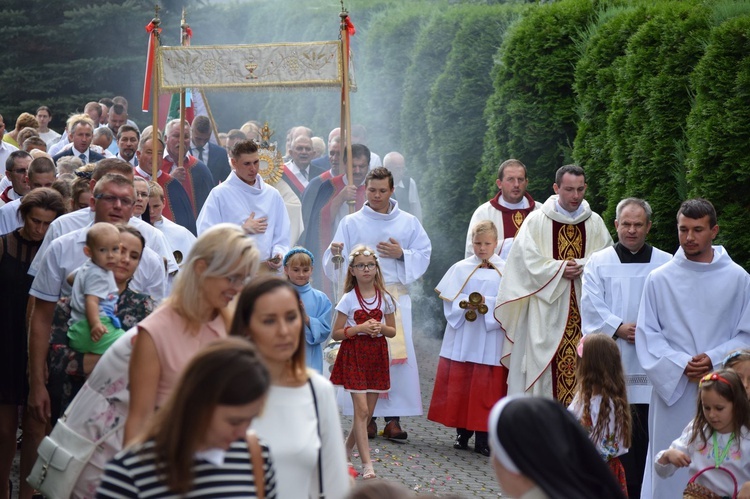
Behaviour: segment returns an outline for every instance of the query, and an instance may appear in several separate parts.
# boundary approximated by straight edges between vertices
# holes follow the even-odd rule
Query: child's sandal
[[[371,464],[363,466],[363,474],[362,476],[363,480],[368,480],[377,478],[377,476],[374,471],[374,466]]]

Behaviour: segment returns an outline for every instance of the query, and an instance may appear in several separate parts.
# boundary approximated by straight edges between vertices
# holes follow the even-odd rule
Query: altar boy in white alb
[[[391,198],[394,191],[393,177],[387,169],[379,167],[369,172],[365,181],[367,201],[360,210],[343,218],[339,224],[332,243],[324,255],[324,270],[327,277],[333,281],[341,278],[347,270],[343,263],[337,272],[333,260],[334,255],[346,255],[354,246],[362,244],[376,249],[383,278],[389,292],[398,299],[396,318],[397,335],[389,343],[391,362],[390,370],[391,388],[386,398],[378,401],[374,416],[385,416],[390,420],[382,434],[388,438],[407,438],[399,423],[398,416],[417,416],[423,413],[417,363],[412,337],[411,303],[406,286],[420,278],[428,268],[431,252],[431,243],[421,224],[415,216],[399,210],[397,202]],[[344,414],[351,415],[352,409],[350,397],[340,397],[339,401],[344,406]]]
[[[614,337],[620,350],[627,386],[627,396],[632,415],[632,436],[629,451],[620,458],[625,470],[629,497],[639,497],[646,459],[648,440],[648,406],[651,395],[651,384],[638,360],[635,347],[635,332],[637,315],[646,278],[649,273],[670,260],[672,255],[647,244],[646,239],[651,227],[651,207],[645,200],[634,198],[626,198],[619,202],[616,209],[615,227],[618,235],[618,241],[615,245],[594,253],[585,264],[582,280],[581,315],[583,335],[601,333]]]
[[[231,163],[233,171],[225,181],[212,189],[197,219],[197,230],[199,235],[217,223],[226,222],[238,224],[253,238],[267,267],[274,272],[281,268],[283,255],[289,250],[290,240],[290,220],[283,199],[277,190],[266,184],[258,173],[260,164],[257,145],[252,141],[239,141],[231,149]]]
[[[706,199],[692,199],[682,203],[677,216],[677,222],[680,247],[671,261],[650,273],[647,278],[637,320],[635,343],[638,358],[653,385],[649,418],[649,450],[641,498],[670,499],[683,498],[682,493],[689,478],[686,468],[681,468],[668,480],[654,475],[654,457],[659,450],[667,448],[692,418],[696,410],[698,382],[702,376],[717,368],[728,352],[750,345],[750,275],[732,260],[723,247],[711,245],[719,230],[714,207]]]

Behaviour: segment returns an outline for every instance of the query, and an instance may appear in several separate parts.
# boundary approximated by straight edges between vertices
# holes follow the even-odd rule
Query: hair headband
[[[723,359],[722,364],[726,365],[726,363],[737,357],[744,354],[750,356],[750,352],[746,350],[738,350],[729,354]]]
[[[365,250],[361,251],[357,251],[349,255],[349,263],[352,264],[356,256],[373,256],[377,261],[377,255],[373,252],[369,250]]]
[[[731,386],[730,382],[725,378],[716,373],[710,373],[706,375],[700,380],[699,387],[703,386],[704,382],[711,381],[718,381],[723,383],[729,386]]]
[[[301,253],[307,255],[310,259],[312,264],[314,264],[314,256],[310,251],[303,247],[294,247],[286,253],[283,259],[283,266],[286,266],[290,257],[296,254]]]

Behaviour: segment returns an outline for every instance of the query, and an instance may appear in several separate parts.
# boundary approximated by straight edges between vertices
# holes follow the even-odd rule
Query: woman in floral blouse
[[[94,354],[83,354],[68,347],[67,327],[70,316],[69,297],[64,297],[58,302],[54,314],[51,341],[48,358],[49,374],[48,388],[51,400],[53,419],[60,417],[81,388],[101,356]],[[130,226],[118,225],[121,235],[121,260],[114,273],[119,293],[116,316],[121,320],[123,330],[129,330],[151,313],[155,307],[155,301],[147,295],[130,290],[128,285],[139,263],[144,246],[144,238],[138,230]]]

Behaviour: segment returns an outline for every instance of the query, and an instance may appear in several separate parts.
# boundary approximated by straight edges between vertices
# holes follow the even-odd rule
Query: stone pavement
[[[387,440],[380,436],[370,441],[372,457],[375,462],[375,470],[380,478],[401,482],[417,493],[429,493],[437,496],[456,495],[467,498],[497,498],[501,496],[489,458],[473,452],[473,437],[467,450],[457,450],[452,447],[455,436],[455,430],[427,420],[426,416],[431,396],[436,372],[441,340],[416,332],[414,341],[419,367],[424,410],[425,416],[401,419],[401,427],[409,433],[406,441]],[[348,430],[351,426],[350,418],[343,418],[343,426]],[[383,419],[378,418],[378,430],[382,433]],[[355,457],[352,462],[359,468],[359,460]]]
[[[497,498],[501,496],[489,458],[473,452],[473,437],[468,450],[463,451],[452,448],[455,430],[427,420],[425,416],[405,418],[400,422],[410,437],[405,441],[387,440],[379,436],[370,442],[376,472],[380,478],[400,482],[419,494],[428,493],[438,496],[455,495],[467,498]],[[426,415],[431,397],[441,343],[440,339],[426,336],[418,332],[415,335],[415,347],[419,365],[424,411]],[[18,452],[10,475],[14,483],[13,499],[17,498],[18,470]],[[346,431],[352,426],[349,418],[343,418],[342,423]],[[379,432],[383,427],[383,419],[378,418]],[[358,466],[358,458],[353,461]]]

